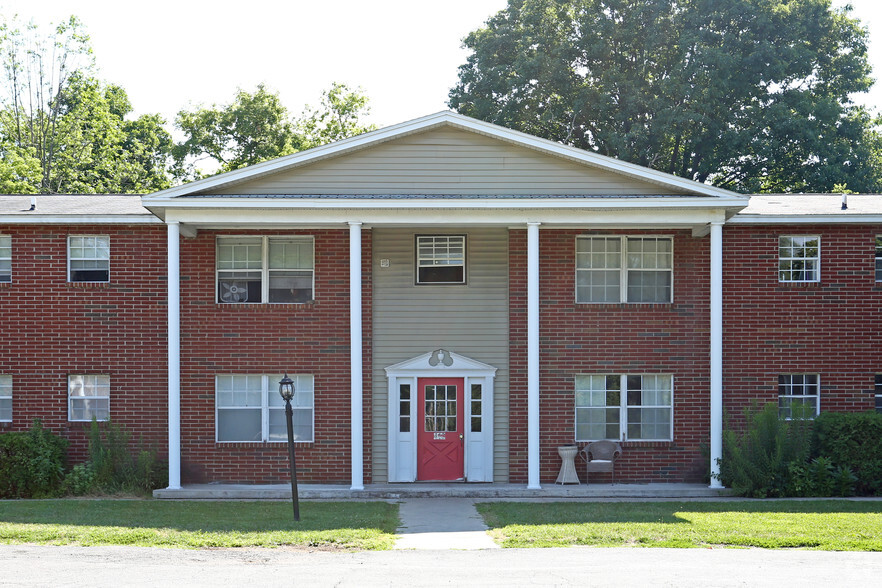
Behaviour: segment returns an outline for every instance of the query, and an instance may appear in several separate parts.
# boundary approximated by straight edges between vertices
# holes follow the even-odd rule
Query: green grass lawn
[[[504,547],[612,546],[681,547],[728,547],[803,548],[825,550],[882,551],[882,501],[813,500],[809,501],[679,502],[560,503],[481,503],[477,505],[495,540]]]
[[[398,506],[382,502],[300,502],[301,521],[294,523],[291,502],[179,502],[148,500],[66,500],[0,501],[0,543],[70,544],[91,545],[128,545],[191,548],[291,546],[361,550],[382,550],[393,548],[398,522]]]

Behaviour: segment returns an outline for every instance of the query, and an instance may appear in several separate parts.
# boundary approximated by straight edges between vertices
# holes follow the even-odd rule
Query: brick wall
[[[557,446],[574,442],[574,377],[579,374],[620,373],[674,375],[674,442],[625,442],[616,477],[631,481],[700,481],[708,465],[698,447],[709,439],[709,238],[692,238],[690,231],[585,231],[544,229],[540,231],[540,482],[553,483],[560,466]],[[575,304],[575,237],[593,234],[602,235],[633,234],[674,235],[674,302],[670,304]],[[511,434],[511,482],[521,483],[527,480],[526,352],[526,230],[510,231]]]
[[[226,481],[248,483],[275,483],[289,479],[286,443],[217,443],[215,429],[215,376],[221,374],[313,374],[315,390],[315,443],[297,443],[296,452],[299,481],[313,483],[342,483],[351,481],[349,334],[349,230],[230,232],[203,230],[194,238],[182,238],[181,253],[182,298],[182,482]],[[315,238],[315,301],[304,304],[216,304],[215,245],[217,236],[227,234],[246,235],[309,235]],[[364,366],[370,366],[371,314],[371,231],[363,231],[363,252]],[[365,402],[364,456],[371,456],[370,403]],[[371,479],[370,462],[365,462],[365,482]],[[366,371],[363,384],[365,390],[371,389]]]
[[[164,226],[120,225],[47,226],[0,226],[0,234],[12,236],[12,282],[0,284],[0,374],[13,376],[13,423],[0,423],[0,432],[28,429],[33,418],[40,418],[45,426],[71,440],[70,455],[73,464],[85,459],[87,423],[68,422],[67,379],[69,374],[110,375],[110,419],[127,427],[134,441],[140,438],[164,455],[167,450],[167,413],[166,230]],[[71,235],[106,235],[110,237],[110,283],[67,283],[67,237]]]
[[[778,374],[812,373],[821,375],[820,410],[825,411],[857,411],[873,409],[874,374],[882,373],[882,285],[874,281],[874,239],[882,230],[877,226],[848,225],[740,226],[724,227],[724,406],[736,423],[740,421],[742,407],[752,402],[777,402]],[[783,235],[820,236],[820,283],[784,284],[778,282],[778,238]]]

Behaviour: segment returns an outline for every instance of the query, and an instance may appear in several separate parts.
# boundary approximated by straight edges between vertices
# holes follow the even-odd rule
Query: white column
[[[540,489],[539,465],[540,457],[540,447],[539,348],[539,226],[539,222],[528,222],[527,227],[527,389],[528,430],[527,434],[528,448],[528,489]]]
[[[723,247],[723,222],[712,222],[710,229],[711,248],[710,257],[710,399],[710,465],[711,477],[710,488],[724,488],[718,476],[720,472],[719,461],[722,457],[723,403]]]
[[[363,490],[363,461],[364,457],[363,440],[363,365],[362,342],[362,275],[361,222],[349,222],[350,250],[350,282],[349,286],[350,298],[350,346],[351,408],[351,450],[352,490]]]
[[[167,227],[167,253],[168,269],[167,273],[168,315],[168,442],[169,483],[168,489],[181,489],[180,408],[180,364],[181,360],[180,339],[180,230],[178,222],[168,222]]]

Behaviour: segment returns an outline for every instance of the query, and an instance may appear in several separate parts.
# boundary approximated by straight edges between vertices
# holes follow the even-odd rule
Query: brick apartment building
[[[146,196],[35,196],[0,196],[0,432],[27,428],[34,417],[71,440],[74,460],[84,458],[85,432],[92,419],[117,421],[170,458],[170,487],[197,482],[271,483],[287,479],[286,437],[278,381],[285,372],[294,380],[298,475],[303,482],[350,484],[436,480],[525,483],[530,488],[554,481],[560,464],[558,445],[613,438],[624,446],[615,477],[629,481],[699,482],[717,465],[724,412],[736,417],[749,402],[777,402],[784,418],[798,405],[817,411],[879,410],[882,374],[882,195],[830,195],[740,195],[445,112]]]

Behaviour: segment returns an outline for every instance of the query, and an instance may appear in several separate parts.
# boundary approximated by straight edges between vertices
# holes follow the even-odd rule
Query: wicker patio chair
[[[583,459],[586,463],[586,471],[589,475],[592,472],[608,472],[612,474],[612,483],[615,483],[615,476],[614,472],[615,462],[622,454],[622,449],[619,443],[607,440],[592,442],[585,446],[580,453]],[[586,485],[590,476],[586,475]]]

